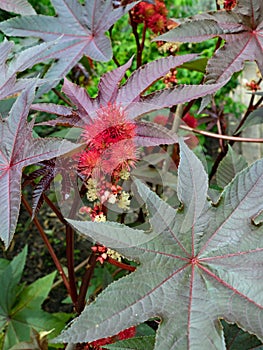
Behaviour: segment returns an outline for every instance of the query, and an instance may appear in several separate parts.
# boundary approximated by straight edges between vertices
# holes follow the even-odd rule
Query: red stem
[[[74,232],[72,228],[68,223],[66,226],[66,249],[67,265],[68,271],[69,281],[71,292],[71,296],[74,306],[76,306],[77,301],[78,297],[77,292],[75,275],[74,262]]]
[[[136,270],[136,267],[128,265],[124,263],[118,261],[108,256],[106,261],[113,265],[126,270],[132,272]]]
[[[82,279],[82,283],[81,284],[79,293],[78,300],[75,306],[77,313],[80,314],[83,310],[85,306],[86,300],[86,294],[96,265],[96,262],[97,256],[95,252],[92,252],[89,258],[89,260],[86,266],[86,270],[84,275]]]
[[[48,197],[47,195],[43,194],[43,197],[48,206],[51,208],[56,215],[59,220],[60,220],[62,224],[66,225],[68,224],[66,220],[64,218],[60,211]]]
[[[72,300],[72,295],[70,286],[68,280],[60,263],[55,252],[54,251],[41,225],[36,216],[32,219],[39,232],[51,256],[57,269],[59,274],[63,280],[65,286]],[[23,194],[22,196],[22,202],[30,216],[32,217],[32,210],[29,204],[25,198]]]

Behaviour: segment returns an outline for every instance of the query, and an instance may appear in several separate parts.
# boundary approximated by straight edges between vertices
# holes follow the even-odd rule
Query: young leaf
[[[169,72],[170,69],[189,61],[197,56],[196,55],[188,55],[162,58],[141,67],[128,78],[125,84],[119,87],[120,81],[131,64],[131,60],[124,65],[112,71],[105,74],[102,78],[99,85],[100,89],[97,98],[91,98],[85,89],[65,79],[62,90],[76,106],[78,114],[80,119],[76,118],[76,110],[70,117],[67,110],[61,112],[65,117],[58,118],[58,123],[62,123],[73,126],[82,127],[88,124],[96,122],[102,109],[111,106],[115,106],[123,112],[124,111],[127,119],[133,120],[145,113],[166,107],[171,107],[179,103],[183,103],[191,100],[217,91],[224,83],[217,84],[203,85],[177,86],[171,89],[165,89],[145,96],[141,94],[154,82]],[[140,145],[149,145],[170,144],[176,142],[176,136],[172,132],[161,126],[147,123],[141,123],[135,120],[135,124],[137,128],[136,142]],[[57,106],[51,104],[42,106],[37,103],[33,108],[51,113],[57,113]],[[56,121],[46,122],[52,126]]]
[[[119,251],[123,255],[141,262],[135,272],[113,283],[99,295],[95,302],[87,306],[83,312],[56,340],[73,343],[91,341],[116,334],[121,330],[143,322],[153,317],[160,317],[161,321],[156,335],[155,350],[172,349],[183,350],[187,349],[220,350],[226,349],[222,326],[219,320],[223,318],[230,322],[238,322],[241,328],[255,334],[263,340],[262,320],[263,316],[263,296],[261,292],[263,273],[263,242],[262,227],[252,226],[251,218],[263,208],[262,200],[263,182],[263,160],[259,160],[236,176],[234,180],[225,188],[217,207],[213,206],[208,200],[200,214],[198,201],[177,211],[166,204],[161,205],[161,199],[138,181],[136,183],[140,195],[145,201],[151,216],[152,233],[141,233],[141,239],[137,230],[128,229],[123,225],[118,225],[118,230],[113,229],[112,223],[97,223],[69,221],[79,231],[97,241]],[[195,191],[195,184],[203,170],[202,165],[195,156],[191,156],[193,175],[179,181],[178,192],[182,193],[181,184]],[[187,215],[195,218],[187,233],[182,225]],[[181,143],[181,158],[186,157],[189,152],[186,145]],[[160,218],[170,216],[168,225],[165,219],[161,220],[155,219],[157,213]],[[186,173],[188,169],[180,169],[179,177]],[[148,241],[143,242],[143,235],[149,235]],[[187,167],[187,162],[182,161],[180,167]],[[189,210],[200,215],[188,214]],[[188,197],[181,199],[189,202]],[[206,191],[201,186],[200,191]],[[203,193],[201,198],[207,194]]]
[[[238,172],[242,171],[243,169],[247,167],[247,162],[245,158],[241,155],[236,154],[236,153],[228,144],[228,153],[220,163],[217,171],[216,176],[217,183],[219,187],[224,188],[228,183],[232,181],[232,180]]]
[[[65,141],[61,141],[49,138],[43,139],[32,137],[33,121],[27,124],[27,116],[32,102],[34,98],[34,86],[32,83],[18,98],[13,106],[7,119],[0,121],[0,185],[1,189],[0,198],[0,206],[2,209],[0,215],[1,224],[0,233],[0,237],[3,241],[7,249],[14,234],[18,217],[21,199],[21,183],[22,171],[25,166],[56,157],[76,149],[78,145]]]
[[[192,42],[198,42],[219,36],[226,41],[223,47],[219,49],[213,57],[209,60],[206,75],[206,83],[213,83],[229,80],[232,74],[241,70],[245,61],[248,60],[250,61],[255,60],[262,75],[263,73],[263,65],[262,61],[263,49],[263,2],[260,0],[239,0],[232,11],[221,11],[206,13],[194,16],[191,20],[186,22],[166,33],[154,40]]]
[[[0,28],[5,34],[10,36],[37,37],[46,41],[50,41],[62,37],[62,41],[67,43],[67,47],[63,50],[59,56],[59,61],[50,68],[45,77],[48,79],[60,79],[65,76],[72,67],[85,55],[96,61],[109,61],[112,56],[112,50],[110,40],[105,33],[112,25],[136,4],[135,2],[124,7],[113,8],[111,0],[88,0],[82,5],[76,0],[51,0],[58,16],[46,16],[40,15],[16,17],[1,23]]]

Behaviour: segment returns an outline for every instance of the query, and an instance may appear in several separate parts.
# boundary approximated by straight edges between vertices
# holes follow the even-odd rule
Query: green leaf
[[[16,299],[17,293],[17,287],[22,275],[25,264],[27,252],[27,246],[25,246],[21,253],[14,258],[0,273],[0,286],[1,284],[0,293],[0,328],[5,323],[8,313],[14,303]]]
[[[155,336],[147,336],[143,337],[135,337],[133,338],[120,341],[113,344],[107,345],[103,345],[104,349],[117,350],[153,350],[154,348]]]
[[[205,73],[206,68],[208,60],[208,58],[206,57],[202,57],[195,59],[189,62],[187,62],[181,65],[180,68],[184,68],[189,70],[191,71],[195,71],[203,73]]]
[[[226,346],[222,326],[219,320],[224,319],[231,323],[238,323],[241,328],[256,335],[259,339],[263,340],[263,296],[262,291],[263,269],[263,228],[252,224],[251,219],[263,209],[262,195],[263,191],[263,158],[238,174],[230,184],[226,186],[216,207],[208,201],[204,204],[206,185],[198,185],[202,195],[194,186],[204,177],[202,164],[187,148],[186,144],[180,143],[182,161],[180,165],[178,188],[184,207],[177,210],[170,207],[146,186],[135,180],[139,193],[147,205],[151,217],[152,233],[148,233],[149,239],[144,241],[142,237],[146,235],[121,225],[115,226],[111,223],[98,223],[73,221],[69,222],[83,234],[112,248],[116,248],[121,254],[140,263],[134,272],[109,285],[71,324],[55,341],[75,343],[92,341],[114,335],[122,330],[144,322],[153,317],[159,317],[161,321],[156,334],[154,350],[179,349],[225,350]],[[182,227],[186,217],[191,218],[188,231]],[[194,196],[200,198],[202,209]],[[182,188],[189,192],[183,195]],[[195,195],[190,196],[191,190]]]
[[[246,128],[255,125],[262,124],[263,120],[263,107],[261,107],[257,109],[249,114],[243,125],[239,128],[238,132],[240,132],[244,130]]]
[[[226,345],[228,350],[248,350],[246,349],[254,350],[252,349],[262,350],[263,346],[260,346],[262,343],[253,335],[243,331],[237,325],[233,324],[228,324],[227,322],[223,321],[222,322],[226,341]]]
[[[247,162],[245,158],[241,155],[239,155],[232,149],[230,145],[228,145],[228,152],[227,154],[220,163],[217,171],[216,176],[217,183],[219,187],[224,188],[228,183],[232,181],[232,180],[236,175],[238,173],[247,167]]]
[[[0,330],[4,330],[3,350],[8,350],[17,343],[24,341],[29,341],[31,326],[38,331],[47,331],[54,329],[56,330],[51,334],[54,336],[60,331],[71,316],[67,314],[49,314],[41,309],[41,305],[46,298],[51,289],[56,272],[50,274],[36,281],[29,286],[19,285],[25,263],[27,248],[24,248],[24,250],[8,264],[6,268],[0,272]]]

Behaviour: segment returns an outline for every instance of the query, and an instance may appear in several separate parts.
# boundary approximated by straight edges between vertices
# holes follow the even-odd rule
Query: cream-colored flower
[[[107,251],[107,255],[119,262],[121,262],[122,258],[122,255],[117,252],[113,250],[108,248]]]
[[[87,194],[87,198],[89,201],[93,201],[97,199],[98,199],[97,188],[97,181],[95,179],[91,178],[89,178],[89,180],[87,182],[87,190],[88,188]]]
[[[98,214],[100,215],[96,215],[94,219],[94,222],[106,222],[106,216],[103,214]]]
[[[119,174],[120,178],[123,180],[128,180],[130,176],[130,174],[126,169],[122,169]]]
[[[118,199],[118,200],[117,204],[119,208],[126,210],[130,209],[129,208],[130,202],[130,198],[129,200],[130,194],[127,192],[123,191],[120,195]]]

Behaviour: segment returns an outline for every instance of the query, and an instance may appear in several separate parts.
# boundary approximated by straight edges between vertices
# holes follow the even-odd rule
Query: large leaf
[[[191,156],[193,173],[185,178],[179,180],[178,190],[180,194],[182,183],[187,194],[181,199],[192,204],[176,210],[170,207],[138,180],[136,182],[140,196],[145,200],[151,217],[152,233],[139,233],[120,224],[97,223],[70,221],[73,226],[83,234],[112,248],[117,248],[120,253],[129,258],[141,262],[135,272],[113,283],[99,295],[95,302],[87,306],[83,312],[56,340],[73,343],[91,341],[116,334],[121,330],[143,322],[152,317],[160,317],[161,321],[156,335],[155,350],[171,349],[186,350],[184,349],[221,350],[226,349],[222,326],[219,321],[222,317],[231,323],[237,322],[239,326],[263,339],[263,298],[262,289],[263,267],[263,234],[262,226],[254,226],[250,219],[263,209],[262,197],[263,185],[263,160],[258,161],[237,175],[233,181],[224,189],[217,207],[206,201],[202,213],[197,201],[192,198],[192,193],[203,170],[202,165],[195,156]],[[188,166],[189,152],[186,145],[181,142],[181,159],[179,178],[188,171],[181,168]],[[186,233],[182,224],[187,216],[196,218]],[[202,199],[207,193],[198,194]],[[190,210],[197,214],[187,214]],[[148,242],[143,236],[148,235]],[[201,185],[200,191],[205,191]]]
[[[133,7],[137,3],[135,2],[124,7],[119,7],[114,9],[111,0],[86,0],[82,6],[77,0],[52,0],[57,16],[46,16],[40,15],[16,17],[6,21],[0,24],[0,29],[8,36],[37,37],[47,41],[54,40],[62,36],[62,41],[68,43],[66,48],[62,51],[59,57],[59,61],[49,69],[45,77],[49,79],[61,78],[65,76],[70,69],[81,59],[83,55],[87,55],[92,59],[99,61],[109,61],[112,56],[112,51],[110,39],[104,34],[119,18]]]
[[[217,36],[219,36],[227,42],[221,47],[209,61],[207,66],[206,83],[215,83],[229,79],[234,72],[240,71],[243,67],[244,61],[249,60],[255,60],[262,75],[263,73],[263,63],[262,59],[263,51],[263,4],[262,0],[239,0],[232,11],[225,11],[223,10],[194,16],[191,20],[181,24],[180,26],[160,36],[157,40],[191,42],[199,42]]]
[[[5,269],[1,271],[0,276],[1,291],[0,306],[0,331],[4,331],[4,341],[3,350],[9,350],[12,346],[21,341],[26,341],[30,339],[30,331],[32,326],[39,331],[62,328],[64,323],[69,319],[70,315],[62,314],[60,319],[54,315],[49,314],[41,310],[41,306],[51,289],[55,275],[55,273],[50,274],[36,281],[28,286],[18,285],[23,271],[26,257],[27,250],[25,247],[22,252],[9,263]]]
[[[34,86],[32,83],[18,98],[13,106],[7,119],[0,121],[0,185],[1,189],[0,198],[0,205],[1,209],[0,216],[1,225],[0,232],[0,237],[4,242],[5,246],[8,247],[15,231],[21,200],[21,183],[22,171],[25,166],[56,157],[76,149],[78,145],[65,141],[61,141],[49,138],[44,139],[32,137],[32,129],[34,121],[27,123],[27,116],[32,102],[34,98]]]

